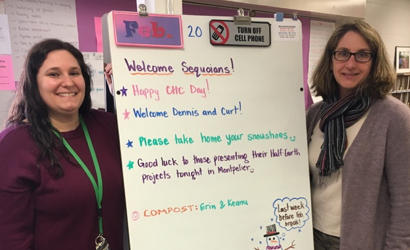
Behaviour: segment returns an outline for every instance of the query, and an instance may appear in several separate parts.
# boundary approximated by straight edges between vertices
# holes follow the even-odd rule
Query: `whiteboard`
[[[300,21],[284,19],[281,23],[271,19],[255,18],[251,20],[271,23],[272,41],[269,47],[227,46],[211,46],[209,32],[210,19],[231,20],[234,18],[202,16],[182,16],[183,49],[119,46],[115,44],[112,11],[105,20],[107,28],[109,49],[104,48],[104,58],[110,58],[113,65],[116,109],[119,128],[128,222],[131,249],[240,249],[301,249],[306,250],[313,249],[309,178],[302,71],[302,34]],[[139,68],[172,67],[172,73],[160,74],[149,72],[137,74],[129,70],[130,63]],[[282,34],[284,26],[292,28],[292,39]],[[216,66],[227,70],[230,74],[216,74],[213,70]]]

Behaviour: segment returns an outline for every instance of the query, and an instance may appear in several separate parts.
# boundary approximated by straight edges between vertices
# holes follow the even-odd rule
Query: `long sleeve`
[[[390,194],[391,213],[389,226],[388,228],[385,249],[410,249],[410,162],[410,116],[408,110],[404,110],[400,105],[400,109],[398,106],[398,112],[390,112],[389,116],[392,117],[388,127],[386,145],[385,169],[387,178],[388,193]]]
[[[36,150],[35,145],[31,144],[28,132],[24,127],[20,127],[12,131],[7,130],[0,134],[0,230],[0,250],[6,250],[33,249],[34,206],[33,195],[34,189],[38,186],[39,172],[36,163]]]
[[[45,166],[46,161],[42,161],[38,164],[38,148],[28,132],[27,126],[21,126],[8,129],[0,133],[0,250],[72,250],[87,250],[95,248],[95,239],[99,233],[97,204],[94,190],[89,178],[73,157],[68,160],[57,153],[65,175],[57,179],[50,176]],[[119,142],[115,116],[109,113],[93,110],[83,117],[88,129],[97,157],[103,180],[103,191],[102,210],[104,235],[107,239],[112,249],[123,249],[123,224],[125,205]],[[61,134],[75,151],[96,179],[96,173],[93,161],[81,125],[77,129]]]
[[[341,242],[340,249],[358,249],[391,250],[395,249],[405,250],[410,249],[410,199],[410,162],[408,158],[410,154],[410,112],[406,106],[393,97],[389,96],[385,99],[377,100],[372,106],[368,116],[361,129],[346,154],[342,180],[342,211]]]

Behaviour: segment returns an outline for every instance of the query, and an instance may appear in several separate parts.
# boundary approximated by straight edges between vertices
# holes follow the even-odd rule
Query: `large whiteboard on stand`
[[[119,46],[115,45],[112,11],[107,16],[109,51],[104,51],[113,64],[116,109],[119,128],[131,250],[142,249],[216,250],[295,249],[306,250],[313,249],[311,213],[302,70],[302,39],[301,23],[297,20],[282,20],[253,18],[252,21],[270,22],[273,42],[267,47],[229,46],[211,46],[209,26],[212,19],[232,20],[234,18],[202,16],[181,16],[184,47],[179,49]],[[174,71],[168,74],[137,73],[130,68],[137,67],[144,72],[148,68],[165,67]],[[211,73],[214,67],[224,69],[222,74]]]

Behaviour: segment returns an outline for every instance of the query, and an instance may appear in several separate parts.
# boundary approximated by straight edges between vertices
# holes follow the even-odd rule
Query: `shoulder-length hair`
[[[34,45],[28,53],[16,92],[15,98],[10,110],[8,118],[6,122],[6,126],[10,126],[14,124],[29,124],[29,132],[40,149],[41,154],[39,155],[38,164],[45,160],[50,163],[46,167],[50,175],[56,178],[60,178],[64,174],[56,154],[56,150],[62,152],[66,157],[67,153],[60,140],[56,139],[50,119],[47,106],[41,97],[38,86],[37,75],[40,69],[50,52],[61,50],[67,51],[75,57],[80,67],[85,83],[85,98],[79,109],[79,113],[84,115],[90,110],[92,105],[90,92],[92,86],[90,70],[84,60],[82,53],[71,44],[57,39],[46,39]]]
[[[369,46],[370,50],[373,55],[370,73],[364,81],[356,87],[356,96],[376,98],[383,98],[390,93],[394,85],[395,85],[396,75],[387,53],[384,43],[379,34],[372,26],[365,22],[360,20],[350,20],[345,22],[334,31],[327,43],[324,51],[313,73],[311,80],[311,87],[315,96],[321,96],[325,100],[328,98],[340,95],[339,94],[339,87],[333,75],[332,68],[332,60],[333,54],[343,36],[348,32],[351,31],[355,32],[362,36]]]

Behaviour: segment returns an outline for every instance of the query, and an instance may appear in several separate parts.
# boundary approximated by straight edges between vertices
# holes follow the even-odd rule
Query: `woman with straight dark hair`
[[[352,20],[344,23],[335,30],[329,39],[311,80],[314,94],[322,97],[323,101],[316,103],[309,108],[307,116],[309,151],[309,162],[312,179],[312,204],[315,250],[336,249],[350,250],[355,249],[378,250],[397,249],[410,250],[410,110],[406,105],[390,95],[396,79],[394,71],[389,59],[383,42],[377,31],[365,21]]]
[[[89,250],[101,245],[109,245],[111,249],[123,249],[123,226],[125,206],[119,143],[116,118],[112,114],[91,109],[91,78],[89,68],[85,63],[81,52],[70,44],[56,39],[46,39],[33,46],[26,59],[14,102],[11,108],[6,127],[0,134],[0,249],[24,250],[28,249],[49,250],[64,249]]]

